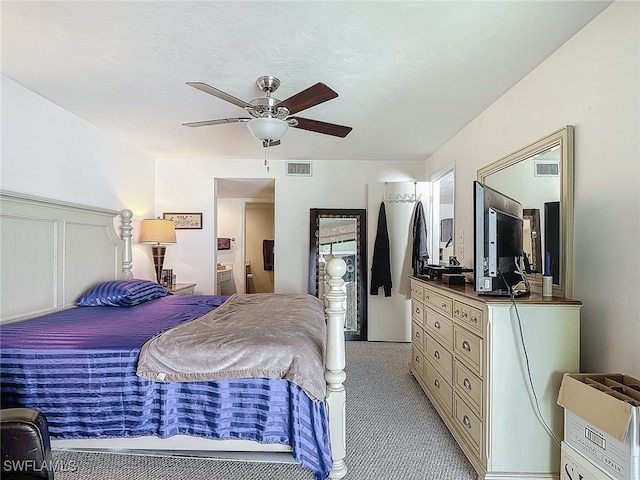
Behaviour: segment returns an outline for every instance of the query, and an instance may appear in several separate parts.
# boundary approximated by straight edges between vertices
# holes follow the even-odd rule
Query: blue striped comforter
[[[146,339],[174,325],[199,317],[221,303],[225,298],[213,296],[167,296],[133,307],[83,307],[0,327],[1,404],[3,408],[28,407],[42,410],[48,418],[52,437],[58,439],[132,437],[151,435],[164,438],[179,434],[215,439],[242,439],[290,445],[295,459],[314,473],[317,480],[326,478],[332,466],[326,408],[324,402],[313,402],[297,385],[281,379],[239,379],[209,382],[162,383],[145,380],[135,375],[139,350]]]

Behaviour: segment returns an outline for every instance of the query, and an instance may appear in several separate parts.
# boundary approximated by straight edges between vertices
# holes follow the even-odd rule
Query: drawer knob
[[[460,315],[460,310],[458,309],[455,310],[455,315]]]
[[[446,309],[446,303],[442,303],[441,306],[442,309]]]
[[[464,415],[463,419],[463,423],[466,427],[471,428],[471,422],[468,416],[466,415]]]
[[[463,349],[469,352],[471,351],[471,348],[469,342],[465,340],[464,342],[463,340],[462,347]]]
[[[463,385],[466,389],[471,390],[472,388],[471,384],[468,378],[465,378],[463,382]]]
[[[471,319],[471,320],[473,323],[477,323],[477,321],[478,321],[476,316],[472,316]]]
[[[438,379],[435,379],[434,382],[434,386],[439,389],[440,387],[440,383]]]
[[[420,314],[420,308],[418,307],[416,307],[415,312],[418,314]]]
[[[466,319],[467,317],[468,319],[468,314],[467,312],[463,312],[462,315],[462,317]]]
[[[439,350],[438,352],[437,349],[434,353],[434,357],[439,360],[440,358]]]
[[[415,336],[418,340],[420,338],[420,334],[418,330],[417,332],[416,330]]]
[[[416,364],[420,363],[419,362],[419,356],[416,356],[415,359]]]
[[[434,324],[434,328],[440,329],[441,327],[439,321],[435,321]]]

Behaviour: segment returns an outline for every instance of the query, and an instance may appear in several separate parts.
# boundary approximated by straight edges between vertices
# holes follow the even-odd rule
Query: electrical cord
[[[529,359],[522,329],[522,324],[517,306],[513,289],[508,287],[509,296],[515,311],[520,340],[522,347],[528,382],[528,389],[534,403],[536,416],[547,432],[553,439],[558,446],[562,444],[553,431],[545,420],[540,409],[539,403],[532,378]],[[509,286],[501,272],[500,273],[505,284],[509,287]]]
[[[522,280],[517,284],[513,287],[516,288],[520,283],[524,283],[525,284],[526,292],[530,292],[531,285],[530,284],[528,277],[522,269],[519,262],[517,256],[515,259],[516,272],[513,272],[519,274]],[[504,276],[503,279],[504,281]]]

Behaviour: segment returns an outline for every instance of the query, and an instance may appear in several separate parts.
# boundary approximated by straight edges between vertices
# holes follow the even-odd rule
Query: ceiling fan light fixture
[[[283,137],[287,130],[289,125],[286,121],[271,117],[252,118],[247,124],[247,125],[252,135],[257,139],[263,142],[273,142],[278,141]]]

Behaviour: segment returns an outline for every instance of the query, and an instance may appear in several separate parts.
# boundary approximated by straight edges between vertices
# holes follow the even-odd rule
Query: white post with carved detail
[[[122,270],[121,277],[125,280],[129,280],[133,278],[132,269],[132,243],[131,245],[132,229],[131,222],[133,215],[132,210],[124,209],[120,214],[122,223],[120,228],[122,239],[124,243],[124,248],[122,254]]]
[[[340,258],[334,257],[327,263],[326,270],[328,278],[329,291],[325,294],[327,319],[326,374],[327,390],[326,405],[328,410],[333,466],[328,478],[333,480],[341,479],[348,473],[345,461],[346,451],[346,395],[344,385],[346,374],[344,370],[346,363],[344,325],[345,314],[344,301],[347,295],[342,289],[344,283],[343,276],[346,271],[346,263]]]

